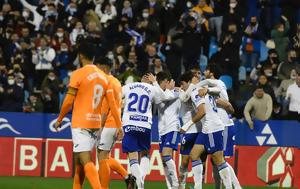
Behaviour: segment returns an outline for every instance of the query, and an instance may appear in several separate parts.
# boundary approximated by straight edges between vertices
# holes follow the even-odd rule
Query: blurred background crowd
[[[0,111],[25,112],[39,112],[58,113],[72,71],[80,66],[77,58],[76,47],[81,37],[88,38],[97,46],[97,56],[109,58],[113,64],[113,73],[124,84],[139,80],[141,74],[150,71],[155,74],[161,71],[169,72],[174,80],[178,82],[181,74],[189,70],[196,75],[204,71],[208,64],[217,64],[221,69],[221,79],[225,82],[231,97],[232,102],[237,110],[236,117],[255,116],[255,108],[261,109],[260,105],[261,95],[270,96],[267,100],[266,106],[267,110],[262,112],[264,119],[299,119],[300,105],[300,75],[298,70],[300,66],[300,0],[295,0],[0,0]]]

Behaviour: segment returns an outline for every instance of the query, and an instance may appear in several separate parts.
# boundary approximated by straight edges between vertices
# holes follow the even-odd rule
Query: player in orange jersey
[[[116,134],[118,131],[121,132],[123,131],[122,127],[118,126],[110,110],[106,99],[104,99],[101,109],[102,117],[102,126],[99,143],[98,149],[99,169],[99,176],[101,185],[103,189],[107,189],[109,185],[110,177],[110,169],[111,169],[119,173],[125,180],[128,189],[133,189],[135,184],[135,178],[125,170],[121,164],[116,160],[110,157],[110,153],[113,147],[116,140]],[[122,97],[121,99],[122,88],[121,84],[118,79],[111,75],[111,70],[112,62],[107,58],[100,58],[95,60],[95,64],[103,71],[108,75],[108,80],[112,87],[115,99],[115,103],[118,108],[120,119],[121,115]]]
[[[56,130],[59,131],[62,120],[65,116],[73,107],[72,116],[72,131],[73,149],[76,168],[74,178],[73,189],[81,189],[85,176],[87,177],[93,189],[101,189],[98,173],[94,164],[91,159],[91,152],[94,147],[97,138],[99,134],[99,130],[101,125],[101,105],[104,97],[105,98],[113,99],[113,93],[109,92],[112,90],[107,78],[107,75],[94,65],[93,66],[94,52],[94,46],[90,43],[86,41],[82,41],[79,46],[78,51],[79,62],[83,67],[73,72],[71,77],[68,90],[55,125]],[[114,101],[108,100],[108,104],[116,121],[117,126],[122,124],[118,114]],[[119,139],[123,138],[123,132],[117,134]]]

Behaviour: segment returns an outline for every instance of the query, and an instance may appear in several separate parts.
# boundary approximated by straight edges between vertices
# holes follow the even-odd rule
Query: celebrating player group
[[[223,184],[226,189],[234,188],[239,189],[241,187],[232,167],[226,162],[224,157],[233,155],[234,124],[230,117],[234,110],[229,101],[225,84],[218,79],[220,73],[217,66],[213,65],[208,66],[201,81],[200,71],[186,72],[180,77],[180,87],[175,87],[175,83],[167,73],[160,72],[155,76],[150,73],[144,74],[140,82],[129,83],[122,87],[119,81],[110,74],[111,64],[109,59],[103,58],[95,59],[92,45],[84,40],[78,47],[78,59],[82,67],[72,73],[68,90],[55,126],[58,132],[63,118],[72,110],[72,134],[75,170],[73,189],[81,189],[86,176],[93,189],[109,189],[110,173],[111,169],[117,172],[125,179],[127,188],[131,189],[135,188],[143,189],[146,176],[150,168],[151,129],[153,112],[158,112],[158,125],[160,141],[160,151],[162,158],[167,187],[169,189],[181,189],[185,188],[189,162],[191,161],[195,189],[202,189],[204,168],[202,162],[206,162],[206,157],[210,153],[214,171],[215,188],[221,188]],[[122,151],[127,154],[130,165],[130,175],[118,161],[109,156],[116,140],[122,141]],[[178,171],[172,153],[177,150],[180,142],[181,163]],[[91,153],[95,147],[97,150],[99,171],[93,163]],[[123,106],[122,120],[120,111]],[[181,127],[180,118],[184,121]]]

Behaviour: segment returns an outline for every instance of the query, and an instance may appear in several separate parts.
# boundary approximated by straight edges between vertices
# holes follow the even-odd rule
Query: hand
[[[61,121],[57,121],[54,126],[56,131],[59,132],[60,130],[59,129],[61,126]]]
[[[200,97],[204,97],[208,92],[208,88],[203,88],[198,90],[198,94]]]
[[[148,81],[149,80],[152,84],[153,83],[157,80],[156,79],[154,75],[150,73],[150,75],[149,73],[146,77]]]
[[[169,82],[168,83],[166,87],[167,89],[171,90],[175,88],[175,81],[173,79]]]
[[[121,141],[123,139],[124,135],[123,128],[122,127],[120,128],[116,131],[116,137],[118,141]]]
[[[285,21],[287,21],[288,20],[286,16],[282,15],[281,18]]]
[[[180,131],[181,134],[183,134],[187,132],[181,128]]]

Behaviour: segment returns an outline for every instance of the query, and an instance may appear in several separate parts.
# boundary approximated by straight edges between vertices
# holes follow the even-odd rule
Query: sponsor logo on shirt
[[[129,120],[136,121],[148,122],[148,117],[147,116],[137,115],[130,115]]]
[[[129,126],[125,127],[124,131],[125,129],[125,133],[132,131],[145,132],[146,132],[146,129],[141,127],[135,126]]]

